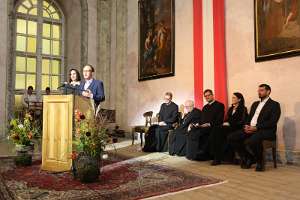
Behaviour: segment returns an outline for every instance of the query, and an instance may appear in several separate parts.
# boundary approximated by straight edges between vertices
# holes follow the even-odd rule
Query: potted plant
[[[72,154],[73,164],[72,168],[74,177],[79,179],[82,182],[93,182],[98,180],[100,173],[100,162],[101,156],[103,152],[108,138],[106,125],[106,121],[101,115],[98,117],[86,117],[83,113],[78,110],[75,110],[75,137],[73,143],[74,150]]]
[[[24,118],[22,119],[13,118],[10,122],[9,133],[9,139],[13,141],[13,142],[16,146],[16,154],[15,161],[16,165],[22,165],[24,166],[31,165],[32,161],[32,154],[34,146],[32,140],[39,130],[35,125],[32,116],[28,113],[26,113]]]

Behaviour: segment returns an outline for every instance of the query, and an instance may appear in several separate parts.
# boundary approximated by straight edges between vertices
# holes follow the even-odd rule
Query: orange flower
[[[31,131],[28,133],[28,138],[31,139],[32,139],[33,135]]]
[[[15,140],[19,140],[20,138],[18,134],[14,133],[12,136],[13,139]]]
[[[78,155],[74,150],[71,155],[72,160],[75,160],[77,157]]]

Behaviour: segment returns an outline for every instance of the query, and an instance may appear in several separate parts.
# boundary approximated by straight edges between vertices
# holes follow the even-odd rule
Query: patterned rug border
[[[220,185],[227,183],[228,183],[228,180],[225,180],[217,183],[206,185],[198,186],[185,189],[177,191],[167,193],[160,195],[153,196],[149,197],[143,198],[143,200],[149,200],[163,197],[170,196],[178,194],[187,192],[192,191],[199,189],[205,188],[212,187]]]
[[[210,176],[203,175],[188,171],[185,171],[169,165],[155,162],[162,160],[169,156],[163,155],[158,155],[152,154],[151,156],[147,155],[138,157],[131,158],[127,158],[127,159],[123,157],[124,160],[104,166],[100,171],[110,171],[129,164],[137,166],[151,166],[159,170],[170,170],[177,171],[187,176],[191,176],[204,177],[210,179],[212,179],[214,183],[211,183],[206,185],[192,184],[187,186],[187,185],[171,189],[168,191],[162,191],[164,192],[157,191],[151,194],[144,193],[143,195],[138,195],[131,199],[152,199],[176,194],[194,190],[202,188],[211,187],[223,184],[229,182],[226,180],[224,180]],[[11,192],[7,187],[3,177],[0,174],[0,199],[4,198],[8,200],[14,199],[13,195],[9,192]],[[99,196],[95,195],[93,199],[102,199],[103,196],[100,193]]]

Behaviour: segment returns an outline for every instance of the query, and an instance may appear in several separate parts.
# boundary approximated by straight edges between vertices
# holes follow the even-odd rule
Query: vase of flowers
[[[72,169],[74,177],[79,179],[82,182],[94,182],[99,179],[100,171],[100,160],[106,144],[108,136],[107,135],[106,121],[101,115],[92,117],[86,117],[83,113],[78,110],[75,110],[75,139],[73,140],[73,144],[74,150],[72,154]]]
[[[32,155],[34,147],[32,140],[35,135],[38,131],[38,127],[35,127],[32,116],[28,113],[26,113],[24,118],[22,119],[16,119],[18,118],[11,119],[10,123],[9,134],[9,139],[12,140],[15,145],[16,153],[15,161],[16,165],[26,166],[31,165],[32,161]]]

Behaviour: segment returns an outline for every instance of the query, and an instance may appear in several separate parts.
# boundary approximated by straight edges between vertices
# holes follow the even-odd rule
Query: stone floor
[[[197,200],[201,199],[206,200],[296,200],[300,199],[300,167],[298,166],[279,164],[278,168],[274,169],[271,162],[267,162],[267,170],[264,172],[254,172],[254,166],[249,170],[242,169],[238,166],[234,165],[230,165],[210,166],[210,162],[206,162],[192,161],[188,160],[183,157],[175,157],[165,154],[162,159],[155,161],[157,164],[168,165],[183,170],[206,176],[210,176],[224,180],[226,180],[226,182],[220,185],[208,187],[166,196],[154,198],[154,199],[165,200]],[[132,157],[152,157],[158,153],[146,154],[137,150],[136,146],[129,146],[129,147],[118,149],[118,154],[121,154]]]
[[[209,162],[204,162],[190,161],[182,157],[170,156],[166,153],[156,153],[148,154],[141,151],[139,144],[131,146],[131,140],[125,140],[116,144],[107,146],[107,150],[111,150],[116,152],[119,154],[132,158],[140,158],[150,160],[154,163],[166,165],[186,171],[206,176],[210,176],[224,180],[226,180],[226,182],[220,185],[202,188],[161,197],[157,197],[154,199],[169,200],[197,200],[195,199],[214,200],[295,200],[300,199],[300,167],[293,165],[279,164],[278,168],[274,169],[271,163],[267,163],[267,170],[264,172],[255,172],[254,168],[246,170],[242,169],[238,166],[231,165],[211,166]],[[0,155],[14,155],[14,146],[6,141],[0,141]],[[153,159],[158,156],[161,159]]]

